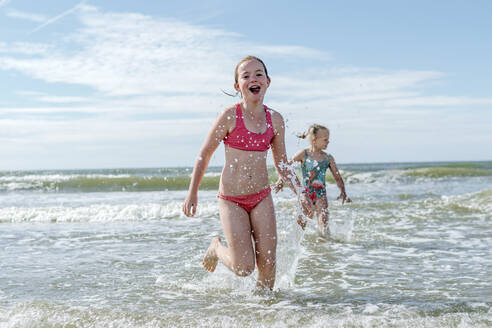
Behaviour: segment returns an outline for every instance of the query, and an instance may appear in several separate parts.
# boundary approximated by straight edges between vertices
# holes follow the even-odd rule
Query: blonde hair
[[[329,133],[330,133],[329,129],[326,127],[322,125],[316,124],[312,124],[308,129],[308,130],[300,135],[296,136],[302,139],[304,139],[307,137],[309,137],[309,141],[312,143],[315,138],[316,138],[317,134],[320,130],[325,130]]]

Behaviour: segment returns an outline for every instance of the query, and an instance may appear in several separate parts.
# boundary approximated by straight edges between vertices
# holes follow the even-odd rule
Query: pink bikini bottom
[[[249,213],[266,197],[270,194],[271,190],[270,185],[268,187],[256,193],[252,194],[243,195],[237,196],[230,196],[224,195],[219,192],[218,197],[231,202],[235,203]]]

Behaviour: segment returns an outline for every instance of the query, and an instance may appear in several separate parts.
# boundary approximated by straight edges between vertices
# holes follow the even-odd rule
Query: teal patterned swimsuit
[[[307,189],[309,196],[314,202],[322,196],[326,194],[325,180],[326,178],[326,171],[330,164],[331,155],[329,153],[326,159],[320,162],[315,160],[309,156],[307,151],[304,149],[305,157],[304,163],[301,166],[304,185]]]

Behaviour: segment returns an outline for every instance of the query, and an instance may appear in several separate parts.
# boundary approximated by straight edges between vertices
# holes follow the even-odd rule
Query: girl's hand
[[[185,215],[189,217],[191,217],[195,215],[198,201],[198,198],[196,194],[191,194],[189,193],[186,198],[182,206],[182,210]]]
[[[284,184],[282,179],[279,179],[273,186],[273,191],[274,189],[275,193],[279,193],[278,192],[283,190]]]
[[[345,202],[349,203],[353,202],[352,201],[349,197],[348,198],[345,192],[341,192],[341,193],[337,198],[337,200],[341,199],[342,201],[342,206]]]
[[[299,200],[301,204],[304,215],[308,216],[309,218],[313,218],[314,212],[313,208],[313,204],[307,192],[306,191],[302,191],[304,192],[301,192]]]
[[[307,222],[302,216],[303,215],[299,215],[297,218],[297,222],[302,229],[305,230],[305,229]]]

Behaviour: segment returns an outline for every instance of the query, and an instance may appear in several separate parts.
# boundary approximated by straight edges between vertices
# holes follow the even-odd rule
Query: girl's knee
[[[234,267],[234,273],[239,276],[244,277],[248,276],[252,274],[255,268],[255,267],[254,263],[250,264],[241,263],[235,266]]]
[[[255,268],[255,258],[252,256],[245,256],[240,259],[235,259],[233,262],[233,270],[236,275],[244,277],[249,275],[252,274]]]

